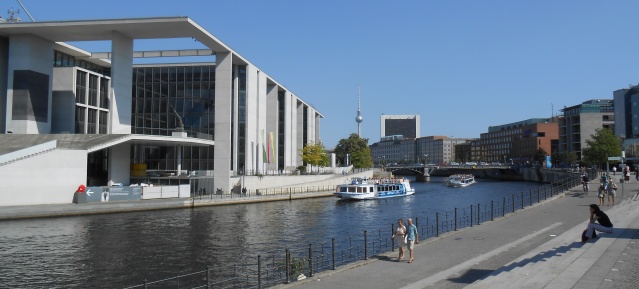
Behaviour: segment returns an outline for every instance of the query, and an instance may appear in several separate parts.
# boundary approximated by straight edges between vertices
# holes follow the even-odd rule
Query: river
[[[321,243],[330,244],[331,237],[342,240],[351,236],[362,236],[364,230],[377,237],[381,229],[385,237],[390,234],[390,226],[399,218],[418,217],[421,227],[427,217],[432,219],[435,212],[444,212],[479,204],[485,206],[494,201],[536,188],[539,184],[526,182],[505,182],[484,180],[465,188],[451,188],[444,186],[444,178],[434,178],[428,183],[412,183],[416,190],[415,196],[356,202],[343,202],[331,197],[301,200],[183,209],[70,217],[0,221],[0,288],[120,288],[139,284],[145,279],[151,281],[204,269],[207,264],[217,268],[248,262],[255,263],[256,256],[283,255],[284,249],[304,250],[311,242],[317,247]]]

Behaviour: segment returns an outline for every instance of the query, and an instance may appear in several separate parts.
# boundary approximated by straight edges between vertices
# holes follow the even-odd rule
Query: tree
[[[586,141],[586,147],[582,149],[582,156],[584,160],[590,164],[595,164],[602,165],[606,163],[608,157],[621,156],[621,140],[615,136],[613,131],[607,128],[601,128],[596,130],[589,140]]]
[[[357,134],[353,133],[349,137],[348,139],[341,139],[338,143],[334,150],[336,157],[337,161],[343,165],[346,165],[347,155],[350,155],[350,163],[352,163],[355,168],[367,168],[373,166],[371,151],[368,145],[368,139],[360,138]]]
[[[554,152],[552,155],[552,160],[554,164],[561,165],[570,165],[574,164],[578,162],[578,158],[576,153],[574,152]]]
[[[537,164],[542,165],[545,160],[547,155],[548,155],[546,151],[542,148],[538,148],[533,158],[533,159]]]
[[[319,166],[328,166],[330,162],[327,154],[325,148],[322,143],[308,143],[302,148],[302,152],[301,156],[303,161],[304,162],[312,166],[317,166],[319,170]]]

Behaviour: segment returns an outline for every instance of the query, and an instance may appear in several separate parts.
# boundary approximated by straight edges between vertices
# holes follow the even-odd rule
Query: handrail
[[[9,153],[0,156],[0,166],[16,160],[28,157],[29,156],[47,151],[52,150],[57,148],[57,140],[51,141],[29,147],[22,149]]]

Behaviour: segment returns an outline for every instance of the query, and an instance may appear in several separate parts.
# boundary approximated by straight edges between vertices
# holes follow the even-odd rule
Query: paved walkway
[[[624,185],[624,198],[619,184],[617,205],[601,207],[610,217],[616,228],[612,234],[599,234],[598,238],[582,244],[580,237],[587,224],[589,215],[588,204],[598,203],[594,184],[586,196],[579,187],[544,203],[519,211],[500,219],[422,242],[415,249],[415,263],[396,262],[397,253],[393,252],[341,267],[334,271],[325,271],[305,280],[278,286],[279,288],[477,288],[637,288],[639,281],[639,203],[637,195],[639,184],[634,182]]]

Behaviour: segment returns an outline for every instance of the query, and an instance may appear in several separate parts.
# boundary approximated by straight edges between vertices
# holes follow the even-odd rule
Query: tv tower
[[[358,107],[356,121],[358,125],[358,135],[361,139],[361,124],[363,120],[360,109],[360,88],[358,83]]]

